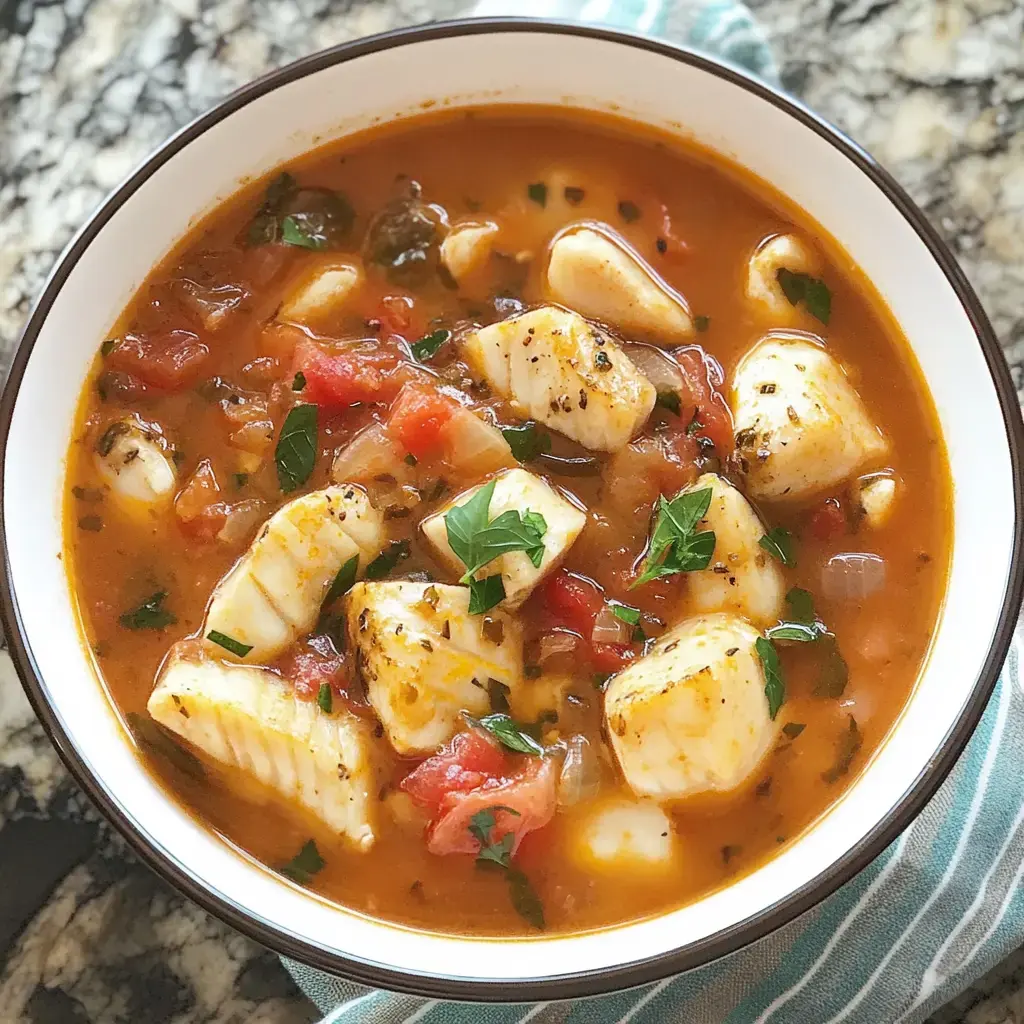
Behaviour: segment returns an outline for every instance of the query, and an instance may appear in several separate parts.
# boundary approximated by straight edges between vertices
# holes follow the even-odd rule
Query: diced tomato
[[[593,643],[592,648],[592,663],[595,669],[600,672],[614,673],[623,668],[637,656],[636,650],[630,644],[608,643]]]
[[[401,382],[392,374],[399,361],[397,354],[389,350],[370,351],[355,349],[335,354],[329,354],[309,340],[304,340],[296,346],[293,365],[293,373],[301,372],[306,382],[301,394],[303,401],[312,402],[330,410],[336,410],[356,404],[388,401],[396,394]]]
[[[388,333],[404,335],[408,332],[412,322],[412,313],[414,306],[414,301],[411,297],[387,295],[381,300],[379,317],[383,330]]]
[[[392,407],[386,426],[389,436],[418,458],[438,453],[444,445],[444,430],[460,406],[431,387],[408,384],[402,390]]]
[[[197,380],[210,353],[206,344],[192,331],[178,329],[159,333],[144,335],[128,334],[119,340],[107,358],[106,363],[111,369],[124,371],[148,385],[166,391],[175,391],[191,385]]]
[[[847,520],[839,499],[832,496],[811,513],[808,526],[813,536],[818,539],[825,542],[836,539],[844,534],[847,530]]]
[[[547,610],[557,623],[577,632],[589,641],[594,625],[594,621],[604,602],[600,589],[592,582],[562,569],[551,576],[541,587],[541,598]]]
[[[399,786],[419,804],[435,816],[447,793],[470,791],[488,781],[503,777],[508,759],[497,744],[475,729],[458,734],[435,755],[427,759],[409,773]]]
[[[223,527],[230,507],[220,500],[220,489],[210,460],[202,460],[175,499],[174,507],[176,516],[184,532],[195,539],[213,540]]]
[[[489,808],[494,809],[495,824],[488,838],[493,844],[511,832],[514,837],[510,855],[515,855],[523,836],[548,824],[554,816],[556,805],[556,770],[551,758],[527,757],[518,772],[511,777],[493,780],[467,792],[451,791],[441,800],[439,816],[428,832],[428,848],[433,854],[443,855],[457,853],[474,854],[479,852],[480,842],[468,829],[474,815]],[[512,809],[512,813],[497,807]]]
[[[317,698],[322,685],[327,684],[333,692],[346,697],[345,685],[348,680],[348,675],[345,657],[336,650],[328,637],[316,635],[308,638],[302,646],[289,652],[282,661],[280,667],[283,675],[293,683],[296,694],[305,699],[313,700]]]
[[[682,371],[683,379],[682,409],[684,422],[688,425],[695,411],[701,427],[695,431],[697,436],[705,436],[713,442],[719,455],[725,457],[733,451],[734,445],[732,417],[724,398],[711,381],[706,354],[698,345],[674,351],[673,356]]]

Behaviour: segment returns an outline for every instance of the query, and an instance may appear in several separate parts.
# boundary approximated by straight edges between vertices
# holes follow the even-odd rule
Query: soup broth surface
[[[936,625],[949,561],[950,483],[936,418],[912,354],[876,293],[831,238],[760,182],[696,147],[611,119],[524,108],[428,115],[331,144],[246,187],[203,220],[148,278],[103,344],[84,392],[67,468],[66,547],[70,579],[97,669],[147,765],[190,812],[264,864],[348,908],[421,928],[499,936],[587,930],[645,917],[688,903],[764,863],[837,802],[893,726],[914,687]],[[472,708],[426,713],[429,749],[396,749],[402,718],[429,696],[400,657],[387,671],[361,650],[352,585],[356,573],[374,595],[387,580],[411,580],[425,597],[387,619],[377,650],[436,609],[428,584],[465,589],[466,564],[446,559],[420,525],[476,486],[522,468],[585,524],[570,545],[545,558],[517,608],[504,603],[459,619],[497,650],[521,629],[523,647],[506,682],[482,670]],[[364,494],[380,521],[376,554],[316,593],[321,610],[268,658],[240,652],[239,638],[204,621],[215,590],[288,502],[334,485]],[[876,448],[833,480],[838,448],[807,446],[807,495],[766,495],[754,479],[786,458],[770,433],[743,432],[737,367],[770,334],[824,351],[870,423]],[[570,380],[579,365],[539,363],[511,393],[473,355],[476,332],[545,307],[581,314],[601,338],[594,361],[628,359],[657,391],[657,402],[615,452],[581,443],[577,429],[610,434],[622,396],[554,388],[550,414],[529,406],[543,371]],[[689,710],[673,704],[627,723],[612,703],[661,636],[708,614],[748,638],[706,668],[715,685],[693,684]],[[160,675],[175,665],[239,665],[218,700],[271,691],[308,724],[293,751],[248,736],[229,713],[176,690],[181,729],[153,720],[146,707]],[[315,771],[303,799],[293,778],[350,724],[371,767],[360,775],[345,755],[335,774],[360,790],[372,840],[356,839],[318,815]],[[714,473],[751,514],[742,544],[711,520],[678,534],[666,555],[649,546],[658,510]],[[622,306],[620,279],[585,255],[569,266],[570,292],[547,271],[553,244],[572,238],[605,241],[649,292]],[[770,573],[777,593],[766,616],[726,589],[718,606],[699,596],[697,579],[713,571],[739,592],[752,573]],[[705,568],[669,572],[637,586],[644,569],[658,569],[713,527],[718,540]],[[330,555],[313,543],[276,578],[285,591]],[[522,574],[533,542],[526,499],[512,511]],[[417,788],[402,782],[440,749],[442,779]],[[717,686],[722,665],[743,657],[741,689]],[[374,707],[373,685],[405,694],[386,715]],[[500,575],[507,595],[515,581],[492,560],[473,579]],[[819,429],[795,404],[789,419],[798,432]],[[555,535],[563,513],[541,509],[545,534]],[[784,239],[778,260],[754,256],[774,237]],[[443,669],[427,664],[424,687],[443,686]],[[768,283],[769,302],[752,295],[751,274]],[[257,611],[228,615],[259,633]],[[666,692],[682,680],[659,667]]]

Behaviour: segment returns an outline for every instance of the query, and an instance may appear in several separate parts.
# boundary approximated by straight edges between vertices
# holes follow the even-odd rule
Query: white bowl
[[[144,860],[198,903],[262,943],[299,960],[366,983],[450,998],[517,1001],[591,994],[651,981],[713,959],[765,934],[824,898],[875,856],[910,822],[947,773],[976,724],[1007,650],[1024,583],[1017,501],[1021,488],[1022,427],[1010,378],[979,302],[942,242],[902,190],[866,154],[800,105],[741,73],[677,47],[615,32],[553,23],[475,20],[405,30],[340,46],[287,66],[244,88],[173,137],[110,196],[62,255],[25,329],[0,408],[4,576],[0,604],[12,655],[30,698],[72,773]],[[235,191],[242,179],[263,173],[324,141],[382,120],[416,114],[429,99],[454,107],[482,102],[545,103],[621,112],[643,122],[685,133],[756,172],[826,228],[877,286],[910,340],[938,407],[955,481],[953,566],[945,606],[928,666],[892,734],[844,797],[805,834],[765,866],[694,904],[649,920],[582,935],[503,941],[450,937],[390,925],[333,906],[260,866],[190,818],[140,766],[82,646],[60,554],[64,461],[80,389],[99,343],[142,280],[197,218]]]

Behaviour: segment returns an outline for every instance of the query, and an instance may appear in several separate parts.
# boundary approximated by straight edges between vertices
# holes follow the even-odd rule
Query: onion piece
[[[623,348],[630,360],[643,375],[647,378],[657,391],[672,391],[680,394],[683,389],[683,378],[681,370],[674,360],[664,352],[651,346],[638,344],[624,344]]]
[[[392,478],[396,484],[408,483],[412,477],[411,467],[404,461],[404,455],[390,438],[382,424],[374,423],[361,430],[338,454],[332,466],[331,479],[337,483],[361,482],[365,483],[383,477]]]
[[[616,616],[611,605],[605,604],[596,616],[590,640],[594,643],[627,644],[630,642],[631,629],[629,624]]]
[[[860,602],[884,587],[886,576],[886,564],[883,558],[873,553],[859,552],[849,552],[834,555],[821,570],[822,591],[828,600]]]
[[[572,807],[597,795],[601,784],[601,768],[599,759],[589,741],[583,735],[577,734],[569,738],[565,745],[566,751],[558,782],[557,799],[559,807]]]
[[[537,660],[538,664],[543,664],[555,656],[562,654],[571,654],[575,652],[580,643],[581,639],[577,634],[557,629],[543,635],[539,640]]]
[[[509,445],[499,429],[464,407],[460,407],[453,415],[445,430],[445,461],[460,474],[474,477],[504,468],[517,466]]]
[[[247,499],[227,507],[226,519],[223,526],[217,535],[217,540],[230,544],[234,544],[244,540],[262,518],[264,506],[264,502],[257,499]]]

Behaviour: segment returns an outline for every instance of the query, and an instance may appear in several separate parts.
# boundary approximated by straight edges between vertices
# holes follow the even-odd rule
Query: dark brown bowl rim
[[[443,38],[495,33],[524,32],[579,36],[608,41],[672,58],[739,86],[788,114],[830,143],[872,181],[912,226],[946,277],[971,322],[998,395],[1006,431],[1014,481],[1016,516],[1012,561],[997,627],[984,667],[961,714],[913,784],[883,820],[829,868],[767,909],[701,940],[641,961],[574,974],[515,979],[474,979],[401,971],[389,966],[339,954],[285,930],[201,883],[173,854],[152,839],[120,807],[71,742],[51,704],[22,624],[9,567],[5,511],[0,499],[0,561],[0,615],[13,661],[31,704],[71,774],[139,857],[162,877],[203,908],[262,945],[305,964],[363,984],[441,999],[518,1003],[591,996],[650,983],[708,963],[761,938],[819,903],[876,858],[913,820],[950,771],[980,719],[1008,651],[1024,592],[1024,539],[1021,522],[1023,427],[1009,370],[983,308],[947,246],[900,185],[861,148],[807,108],[750,75],[681,46],[621,31],[547,20],[494,18],[457,20],[395,30],[335,46],[289,64],[242,87],[171,137],[107,198],[67,246],[50,275],[22,333],[0,403],[0,493],[2,497],[11,419],[26,365],[45,318],[74,266],[108,220],[149,177],[198,136],[256,98],[324,68],[389,48]]]

